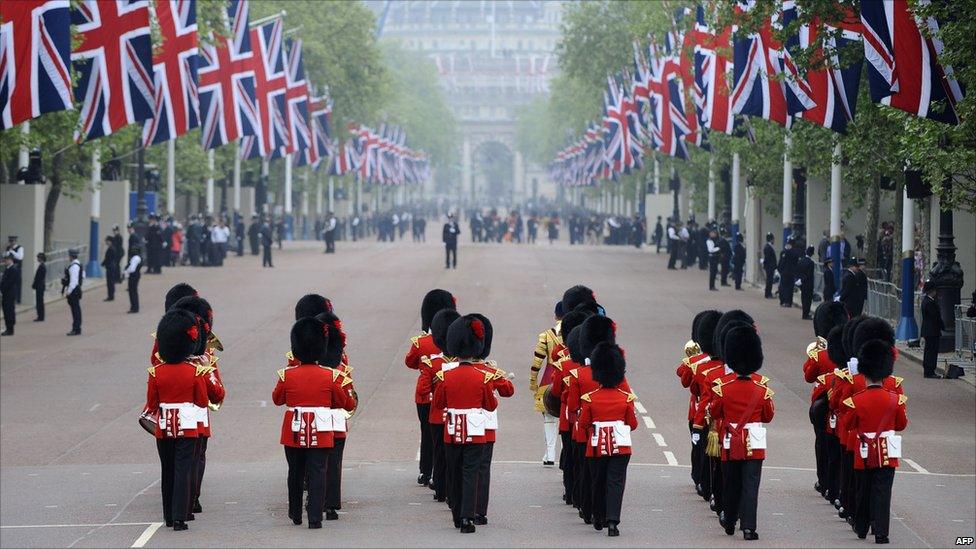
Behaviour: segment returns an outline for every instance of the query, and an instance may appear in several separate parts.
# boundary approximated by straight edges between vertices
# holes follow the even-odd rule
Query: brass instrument
[[[211,331],[208,336],[206,347],[208,350],[223,351],[224,347],[218,337]]]
[[[684,346],[684,350],[686,357],[692,357],[701,354],[701,349],[698,343],[692,340],[688,340]]]
[[[818,336],[816,340],[808,345],[806,352],[809,358],[816,360],[818,356],[819,352],[827,349],[827,342],[825,338]]]

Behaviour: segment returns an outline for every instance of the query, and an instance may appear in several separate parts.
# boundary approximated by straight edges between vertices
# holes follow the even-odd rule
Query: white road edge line
[[[668,465],[673,466],[677,466],[678,462],[674,455],[671,451],[663,451],[663,453],[667,461]]]
[[[94,405],[89,408],[88,412],[94,412],[100,405],[100,403],[95,403]]]
[[[659,447],[667,447],[667,443],[665,441],[663,436],[659,433],[652,433],[652,435],[655,441]]]
[[[660,463],[638,462],[631,461],[628,466],[655,467],[673,467],[690,468],[691,465],[680,464]],[[763,469],[805,472],[815,472],[815,468],[764,465]],[[539,461],[517,460],[493,460],[492,464],[505,465],[539,465]],[[976,478],[976,474],[938,473],[931,473],[924,473],[931,476],[958,478]],[[898,475],[920,475],[924,474],[915,471],[906,470],[904,471],[899,471]],[[360,463],[373,464],[381,463],[364,461]]]
[[[648,416],[641,416],[645,425],[647,429],[655,429],[655,425],[652,419]]]
[[[154,522],[147,527],[131,546],[133,548],[140,548],[144,547],[155,533],[164,523],[160,522]]]
[[[926,469],[921,466],[913,460],[909,458],[902,458],[903,462],[904,461],[919,473],[924,474],[930,474],[930,472]]]
[[[18,529],[41,528],[86,528],[110,526],[142,526],[155,524],[151,522],[121,522],[117,523],[82,524],[50,524],[28,525],[4,525],[0,526],[0,529]]]
[[[647,411],[640,401],[636,401],[635,404],[635,408],[638,413],[643,414],[647,414]]]

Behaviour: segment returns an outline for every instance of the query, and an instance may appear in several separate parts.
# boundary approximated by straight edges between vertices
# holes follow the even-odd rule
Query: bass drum
[[[552,394],[552,385],[550,385],[545,389],[542,400],[545,409],[548,414],[555,417],[559,417],[561,405],[560,398]]]

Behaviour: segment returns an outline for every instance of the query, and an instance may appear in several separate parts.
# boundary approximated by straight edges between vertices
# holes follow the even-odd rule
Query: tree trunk
[[[52,159],[51,168],[51,188],[45,200],[44,217],[44,252],[51,252],[53,233],[53,227],[55,219],[56,206],[61,194],[63,181],[61,175],[61,155],[54,155]]]
[[[892,283],[897,287],[901,288],[902,270],[901,265],[903,245],[902,240],[902,215],[904,204],[904,182],[899,182],[896,189],[896,198],[892,240]]]
[[[917,286],[927,278],[929,271],[935,259],[931,256],[931,236],[932,195],[918,201],[920,212],[919,229],[916,234],[918,244],[915,249],[921,251],[922,259],[922,267],[919,273],[919,280],[915,281]]]
[[[867,267],[875,269],[878,268],[877,256],[878,246],[878,234],[880,199],[880,189],[877,179],[871,183],[868,189],[868,193],[866,205],[867,211],[865,234],[865,259]]]

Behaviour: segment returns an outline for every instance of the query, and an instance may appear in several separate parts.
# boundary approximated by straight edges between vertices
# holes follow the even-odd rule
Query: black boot
[[[466,518],[462,518],[460,522],[460,532],[464,534],[469,533],[473,533],[477,530],[471,519]]]
[[[719,516],[719,522],[723,527],[726,534],[730,536],[735,534],[735,523],[727,523],[725,519],[724,510]]]
[[[176,531],[181,531],[186,530],[188,529],[188,525],[183,521],[174,521],[173,524],[173,530]]]
[[[321,529],[322,525],[321,521],[317,521],[313,522],[314,521],[309,521],[308,528],[311,529]]]
[[[758,533],[752,530],[743,530],[743,539],[749,541],[753,541],[759,539]]]
[[[620,535],[618,527],[618,523],[615,521],[610,521],[608,524],[608,537],[616,537]]]
[[[888,536],[875,536],[875,543],[878,544],[886,544],[890,543],[889,540]]]
[[[325,512],[325,520],[330,521],[338,520],[338,514],[336,510],[334,509],[326,509]]]
[[[486,516],[484,515],[478,515],[473,519],[473,523],[476,525],[486,525],[488,524],[488,520]]]
[[[430,481],[430,476],[426,474],[420,474],[417,479],[417,483],[420,485],[428,485]]]
[[[202,511],[202,507],[199,501],[199,499],[196,499],[193,505],[192,512],[195,513],[201,513]]]

